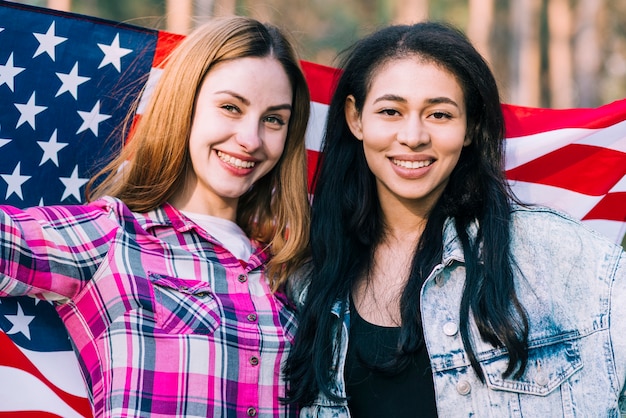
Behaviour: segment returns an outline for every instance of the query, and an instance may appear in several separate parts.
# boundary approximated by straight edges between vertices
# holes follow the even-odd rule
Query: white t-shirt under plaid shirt
[[[296,324],[293,312],[282,293],[272,294],[263,273],[267,256],[257,244],[247,262],[241,262],[202,229],[167,204],[149,213],[133,213],[119,200],[107,198],[88,205],[43,207],[21,210],[6,206],[0,207],[0,295],[44,295],[61,301],[55,303],[76,350],[96,417],[138,416],[199,417],[263,417],[296,416],[295,410],[280,403],[278,399],[286,394],[280,370],[291,346]]]

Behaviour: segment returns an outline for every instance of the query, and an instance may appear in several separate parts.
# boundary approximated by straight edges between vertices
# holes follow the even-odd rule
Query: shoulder
[[[624,261],[624,253],[622,247],[567,214],[552,209],[541,207],[515,207],[512,218],[511,243],[511,254],[512,260],[525,279],[537,286],[561,293],[567,290],[577,293],[574,299],[597,294],[602,300],[612,287],[619,267]]]
[[[148,212],[135,212],[130,209],[125,202],[118,198],[109,196],[105,196],[90,203],[89,206],[106,213],[108,217],[120,224],[127,224],[129,223],[141,225],[144,230],[155,225],[166,225],[170,226],[174,224],[183,224],[182,217],[179,212],[168,206],[162,205]]]
[[[511,233],[513,244],[539,247],[545,250],[552,250],[556,252],[566,252],[575,254],[583,250],[598,253],[614,252],[617,245],[603,235],[584,224],[579,220],[567,214],[554,209],[540,206],[514,206],[512,213],[512,229]]]
[[[598,286],[600,282],[609,286],[615,276],[618,264],[623,256],[623,249],[603,235],[593,230],[567,214],[547,208],[537,207],[525,208],[515,207],[512,218],[511,243],[511,259],[527,279],[544,282],[549,278],[548,282],[557,288],[563,286],[584,288]],[[600,292],[604,285],[592,290]]]

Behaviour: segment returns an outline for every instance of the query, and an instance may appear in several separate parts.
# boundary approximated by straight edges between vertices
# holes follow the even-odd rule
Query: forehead
[[[262,93],[269,96],[273,96],[278,100],[291,100],[292,92],[291,81],[279,60],[271,56],[264,57],[251,57],[239,58],[223,61],[216,64],[208,71],[201,83],[201,91],[211,90],[215,91],[224,89],[244,92],[248,91],[251,95],[255,96]]]
[[[454,74],[438,62],[430,60],[418,55],[410,55],[388,59],[372,70],[367,86],[367,95],[385,92],[403,96],[417,93],[432,94],[441,94],[452,95],[462,100],[464,97],[462,85]]]

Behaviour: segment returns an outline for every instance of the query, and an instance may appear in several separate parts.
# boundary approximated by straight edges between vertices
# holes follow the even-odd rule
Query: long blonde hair
[[[167,59],[163,72],[146,108],[133,130],[130,139],[119,155],[93,177],[88,185],[86,194],[89,201],[108,195],[121,199],[133,211],[146,212],[159,207],[181,189],[188,172],[192,170],[188,144],[197,93],[204,78],[214,65],[224,61],[247,57],[274,57],[280,62],[292,84],[293,94],[293,109],[283,154],[276,166],[239,199],[237,221],[249,237],[266,245],[272,255],[267,267],[267,275],[273,290],[279,289],[289,275],[308,257],[309,209],[307,194],[307,176],[306,151],[304,138],[310,110],[309,91],[296,54],[290,42],[279,29],[246,17],[237,16],[212,20],[198,28],[183,40]]]

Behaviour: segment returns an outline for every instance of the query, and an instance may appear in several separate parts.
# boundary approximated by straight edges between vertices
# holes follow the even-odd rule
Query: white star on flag
[[[60,177],[61,183],[62,181],[66,188],[61,199],[62,200],[66,199],[68,196],[72,195],[79,201],[81,200],[81,196],[80,189],[83,185],[87,183],[89,179],[83,178],[78,178],[78,166],[75,166],[70,178],[64,177]]]
[[[12,141],[10,139],[6,139],[0,138],[0,147],[1,147],[7,144]]]
[[[76,133],[80,133],[88,129],[92,131],[97,138],[98,134],[98,129],[99,123],[104,121],[110,118],[112,116],[104,114],[100,114],[100,102],[98,100],[90,112],[81,111],[77,111],[80,116],[83,120],[82,124]]]
[[[35,53],[34,52],[33,58],[46,52],[52,60],[55,61],[55,47],[60,44],[66,41],[67,38],[55,36],[55,22],[53,21],[48,30],[45,34],[37,33],[32,33],[37,39],[39,43],[39,46]]]
[[[12,323],[12,328],[5,332],[8,334],[13,334],[22,333],[26,338],[31,339],[30,334],[29,324],[34,320],[35,316],[25,315],[22,309],[20,304],[18,302],[17,307],[17,315],[5,315],[5,318]]]
[[[78,76],[78,62],[76,62],[73,67],[69,74],[60,73],[56,73],[57,77],[62,81],[62,85],[59,89],[55,96],[56,97],[60,96],[63,92],[69,92],[73,96],[75,100],[78,100],[78,86],[92,79],[89,77]]]
[[[9,88],[10,90],[14,92],[14,81],[15,77],[20,73],[26,69],[22,67],[15,67],[13,64],[13,53],[11,53],[6,61],[5,65],[0,65],[0,86],[5,83]]]
[[[111,45],[101,44],[97,44],[99,48],[103,51],[105,55],[102,60],[98,68],[101,68],[108,64],[112,65],[116,68],[118,72],[121,72],[121,58],[130,53],[134,51],[131,49],[121,48],[119,42],[119,34],[117,34],[114,39]]]
[[[8,186],[6,195],[5,199],[7,199],[14,193],[21,199],[23,200],[22,188],[22,184],[32,177],[30,176],[22,176],[20,173],[20,168],[21,162],[18,162],[12,174],[4,174],[0,175],[4,179]]]
[[[57,167],[59,166],[58,159],[58,152],[69,144],[65,143],[61,143],[57,142],[57,130],[55,129],[49,141],[37,141],[37,142],[44,152],[39,166],[43,165],[46,161],[51,160]]]
[[[35,103],[35,93],[34,91],[29,100],[26,104],[21,104],[15,103],[15,107],[17,108],[20,113],[20,117],[17,123],[16,128],[20,126],[25,123],[29,124],[34,131],[35,127],[35,116],[48,108],[45,106],[37,106]]]

